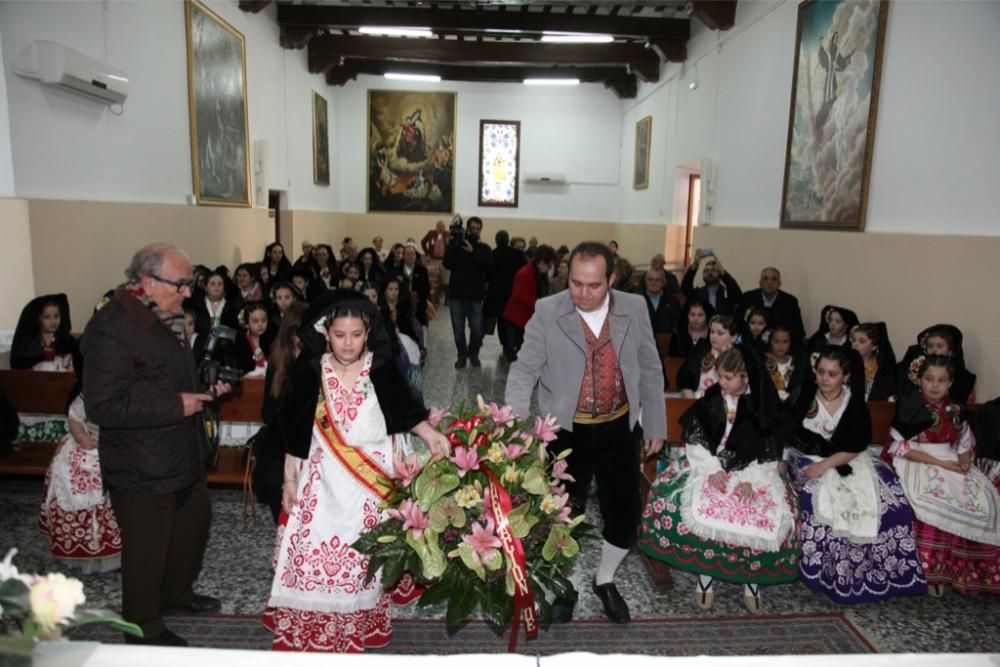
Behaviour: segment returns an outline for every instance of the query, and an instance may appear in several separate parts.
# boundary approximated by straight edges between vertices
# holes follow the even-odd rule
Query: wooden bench
[[[12,404],[18,413],[65,416],[69,394],[75,382],[75,374],[67,372],[43,372],[28,370],[0,370],[0,390]],[[221,420],[231,422],[260,423],[264,391],[263,378],[247,378],[230,394],[221,400]],[[16,443],[14,453],[0,458],[0,474],[30,476],[40,476],[45,474],[58,443],[50,442]],[[209,472],[207,479],[211,484],[238,485],[243,483],[244,466],[243,461],[244,447],[221,447],[218,465]]]

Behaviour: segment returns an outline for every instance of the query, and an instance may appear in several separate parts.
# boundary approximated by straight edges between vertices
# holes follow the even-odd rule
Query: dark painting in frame
[[[875,132],[888,2],[884,0],[807,0],[799,4],[794,57],[794,64],[780,216],[781,228],[853,231],[864,231]]]
[[[197,0],[185,0],[185,11],[188,59],[188,87],[193,179],[196,200],[199,205],[251,206],[251,192],[247,104],[245,40],[243,35]]]
[[[454,179],[455,132],[457,113],[457,94],[453,92],[439,92],[392,90],[368,90],[367,196],[367,211],[373,212],[416,213],[451,213],[453,209]]]
[[[314,183],[318,185],[330,185],[330,158],[328,128],[328,109],[327,100],[316,91],[312,91],[312,125],[313,147],[313,163]]]
[[[649,183],[649,172],[651,145],[652,116],[647,116],[636,122],[635,135],[633,178],[633,189],[638,190],[647,188]]]
[[[479,154],[478,205],[482,207],[518,207],[520,172],[519,166],[521,131],[521,121],[487,120],[480,120]]]

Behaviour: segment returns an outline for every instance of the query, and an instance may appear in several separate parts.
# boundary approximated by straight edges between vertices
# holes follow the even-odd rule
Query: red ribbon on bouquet
[[[522,618],[525,626],[525,634],[528,639],[536,638],[538,633],[538,625],[533,597],[527,575],[525,554],[520,539],[514,535],[509,522],[508,514],[512,509],[512,502],[508,493],[492,471],[484,466],[483,471],[488,479],[491,491],[491,502],[488,508],[494,519],[498,536],[502,545],[514,583],[514,602],[511,633],[507,652],[515,652],[517,644],[519,628]]]

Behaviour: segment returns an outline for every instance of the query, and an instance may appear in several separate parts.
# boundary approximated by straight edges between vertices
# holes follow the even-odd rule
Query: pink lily
[[[486,405],[488,411],[493,422],[498,425],[512,425],[515,417],[512,407],[508,405],[500,406],[496,403],[491,402]]]
[[[449,460],[455,464],[458,468],[458,476],[463,479],[465,474],[473,470],[479,470],[479,458],[475,448],[457,447],[453,451],[453,455]]]
[[[574,482],[575,478],[566,472],[568,465],[568,461],[565,459],[560,459],[555,462],[552,467],[552,475],[555,480],[563,480],[569,482]]]
[[[442,408],[432,407],[427,418],[428,424],[435,429],[448,413],[448,408]]]
[[[492,549],[500,548],[502,545],[495,533],[495,526],[491,517],[487,516],[485,525],[477,521],[471,523],[472,534],[463,537],[463,541],[471,546],[473,550],[473,557],[477,563],[482,564],[482,556],[490,556]]]
[[[535,435],[543,442],[546,443],[556,440],[556,433],[560,428],[555,417],[549,415],[544,418],[540,417],[536,417],[534,428]]]
[[[572,520],[571,515],[572,509],[571,505],[567,504],[561,508],[560,512],[554,517],[554,521],[558,523],[571,523]]]
[[[403,501],[399,510],[392,509],[387,512],[392,518],[398,518],[403,520],[402,530],[413,529],[413,538],[418,539],[422,536],[423,530],[427,528],[429,524],[429,519],[427,515],[420,510],[419,505],[411,500],[408,499]]]
[[[404,459],[399,453],[394,455],[393,462],[394,473],[391,478],[400,480],[403,486],[409,486],[415,477],[419,474],[423,467],[415,454],[412,454]]]
[[[505,457],[511,460],[515,460],[524,454],[526,450],[525,446],[518,444],[503,445],[502,448]]]

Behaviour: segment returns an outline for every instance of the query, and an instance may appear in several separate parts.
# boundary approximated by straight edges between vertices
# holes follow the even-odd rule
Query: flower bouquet
[[[566,473],[568,449],[553,458],[546,449],[559,427],[553,417],[537,418],[532,427],[515,417],[511,408],[479,400],[476,408],[460,404],[455,413],[432,409],[429,421],[452,443],[451,457],[434,460],[414,454],[395,456],[396,494],[389,503],[388,518],[361,535],[352,548],[369,556],[368,581],[381,569],[383,587],[390,590],[407,571],[428,588],[418,601],[422,607],[447,601],[446,623],[450,634],[477,609],[498,634],[513,621],[510,649],[516,646],[518,627],[523,619],[528,637],[536,636],[539,623],[546,628],[551,618],[550,597],[576,597],[575,590],[566,575],[580,549],[578,539],[591,536],[592,528],[583,522],[584,515],[572,516],[570,501],[563,483],[574,479]]]
[[[77,610],[78,606],[86,603],[82,584],[78,579],[68,578],[62,574],[34,575],[20,574],[12,562],[17,549],[10,549],[0,566],[0,620],[11,620],[21,629],[18,635],[0,636],[0,663],[3,667],[30,664],[32,651],[37,639],[50,640],[61,638],[62,630],[93,622],[109,623],[127,633],[141,637],[143,633],[138,626],[124,621],[118,616],[102,610]]]

